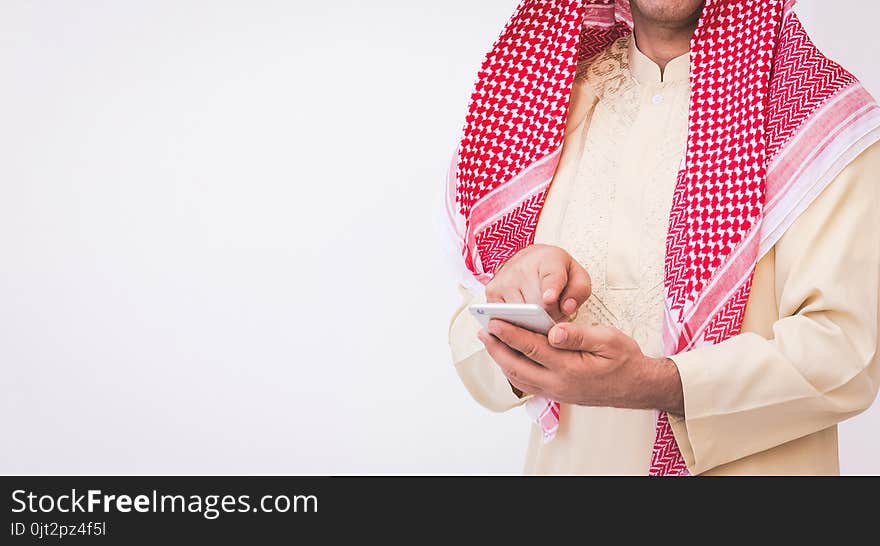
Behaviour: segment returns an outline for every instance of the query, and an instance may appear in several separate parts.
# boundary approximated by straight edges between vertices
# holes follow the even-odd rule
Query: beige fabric
[[[674,432],[692,473],[749,474],[837,474],[837,423],[869,407],[880,384],[880,366],[876,357],[880,276],[880,146],[875,145],[850,164],[789,230],[772,251],[758,264],[742,334],[724,343],[673,357],[682,375],[687,418],[672,417]],[[663,262],[669,207],[685,144],[689,91],[687,54],[670,62],[661,78],[660,68],[623,38],[590,65],[582,66],[574,88],[568,132],[561,161],[538,225],[536,242],[564,247],[592,274],[594,294],[578,313],[578,322],[609,324],[636,338],[646,355],[661,356]],[[560,429],[555,441],[543,446],[537,427],[532,427],[525,468],[526,473],[599,474],[647,474],[654,436],[655,412],[562,405]],[[449,332],[453,361],[464,384],[477,402],[494,411],[505,411],[523,404],[476,338],[479,326],[465,306],[481,299],[463,292],[463,303],[453,319]]]

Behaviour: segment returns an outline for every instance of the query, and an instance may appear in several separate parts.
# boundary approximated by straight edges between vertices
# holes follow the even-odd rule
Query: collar
[[[690,55],[689,51],[669,61],[661,75],[661,69],[655,62],[640,51],[636,44],[635,38],[631,37],[628,52],[629,69],[634,78],[640,83],[649,84],[654,84],[678,82],[689,79],[690,67]]]

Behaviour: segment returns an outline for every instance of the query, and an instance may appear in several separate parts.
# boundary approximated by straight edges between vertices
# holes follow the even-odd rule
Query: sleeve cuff
[[[504,374],[487,353],[477,334],[482,327],[466,308],[470,303],[485,303],[485,293],[479,293],[466,300],[453,318],[449,332],[449,344],[457,373],[473,398],[480,404],[491,411],[502,412],[524,404],[532,396],[526,395],[521,398],[517,395]]]
[[[686,420],[681,416],[672,414],[668,414],[669,422],[679,449],[690,473],[696,475],[695,468],[696,468],[693,449],[689,438]]]
[[[449,345],[451,350],[453,362],[458,363],[485,349],[483,345],[479,340],[476,334],[483,328],[468,310],[469,304],[485,303],[485,293],[478,293],[472,297],[465,299],[451,321],[449,331]]]
[[[706,390],[700,387],[709,379],[705,376],[711,372],[712,367],[706,364],[712,361],[711,356],[706,352],[711,352],[712,346],[669,357],[674,362],[678,369],[682,386],[685,411],[685,416],[669,414],[669,422],[681,453],[689,471],[694,475],[704,472],[709,469],[702,466],[697,459],[697,454],[701,449],[705,449],[701,439],[693,434],[688,425],[691,418],[707,413],[710,402],[700,398]]]
[[[485,350],[474,354],[455,364],[456,371],[471,395],[479,404],[493,412],[504,412],[524,404],[532,396],[528,395],[521,398],[517,396],[507,379]]]

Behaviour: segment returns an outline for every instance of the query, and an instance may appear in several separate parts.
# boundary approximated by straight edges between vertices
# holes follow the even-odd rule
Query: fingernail
[[[569,314],[574,314],[577,310],[577,302],[574,298],[570,298],[565,301],[563,305],[563,311]]]
[[[554,290],[553,289],[549,289],[543,294],[543,298],[546,302],[546,300],[552,300],[555,296]]]
[[[567,338],[567,332],[565,328],[561,327],[555,327],[551,333],[552,337],[551,341],[555,344],[560,344],[565,342]]]
[[[481,329],[478,333],[478,339],[482,342],[484,343],[488,341],[489,334],[488,333],[485,329]]]

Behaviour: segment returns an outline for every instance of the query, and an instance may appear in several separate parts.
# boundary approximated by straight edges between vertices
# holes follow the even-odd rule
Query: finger
[[[486,302],[489,303],[502,303],[502,299],[501,292],[497,285],[494,282],[489,284],[486,288],[485,292]]]
[[[565,355],[550,345],[546,336],[532,332],[501,320],[496,319],[489,322],[488,331],[494,336],[510,348],[524,356],[529,360],[537,363],[548,369],[555,369],[560,367],[561,359],[570,355]]]
[[[538,268],[539,281],[541,296],[541,301],[545,307],[552,309],[558,308],[560,296],[565,288],[568,281],[568,275],[566,269],[561,267],[557,264],[542,264]]]
[[[531,395],[548,398],[553,398],[538,387],[533,385],[529,385],[521,381],[505,376],[510,384],[516,389],[522,393],[526,395]]]
[[[552,376],[549,370],[539,365],[512,349],[486,330],[482,330],[478,334],[488,353],[500,368],[508,379],[532,390],[544,391]]]
[[[515,270],[511,269],[506,280],[512,294],[507,303],[524,303],[541,304],[540,289],[534,275],[530,275],[526,273],[521,269]]]
[[[503,284],[498,284],[486,289],[486,299],[487,303],[524,303],[523,295],[517,287],[513,285]]]
[[[616,332],[613,328],[605,326],[588,326],[570,323],[560,323],[553,327],[548,334],[548,341],[551,347],[562,350],[575,351],[582,351],[594,353],[601,352],[607,349],[613,340]]]
[[[568,281],[565,288],[560,297],[560,309],[568,316],[575,314],[591,295],[591,279],[587,271],[576,261],[573,258],[569,264],[568,273]]]
[[[540,286],[534,277],[521,285],[520,290],[523,297],[523,303],[535,304],[543,306],[543,300]]]
[[[505,294],[506,303],[512,303],[516,304],[527,303],[526,295],[523,290],[527,283],[527,278],[522,272],[516,271],[510,278],[507,285],[507,290]]]
[[[526,297],[521,289],[517,286],[512,288],[504,294],[504,303],[517,304],[521,304],[526,303]]]

